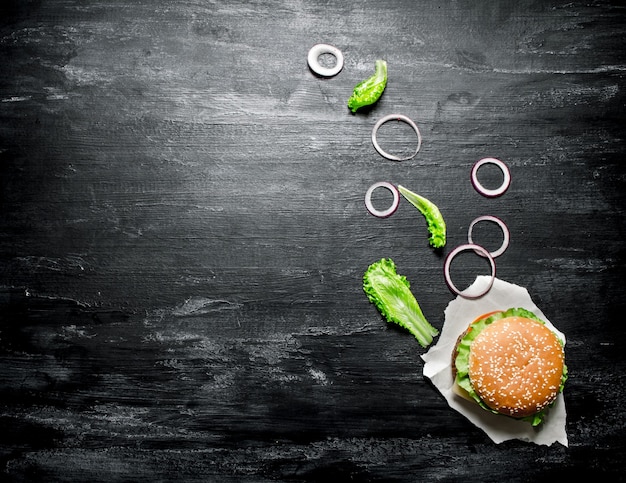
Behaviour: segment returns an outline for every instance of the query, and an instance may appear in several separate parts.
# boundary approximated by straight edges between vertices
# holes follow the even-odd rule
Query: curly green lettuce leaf
[[[369,105],[374,104],[382,95],[387,83],[387,63],[383,60],[376,60],[375,65],[375,73],[367,79],[359,83],[355,86],[352,94],[347,103],[353,114],[360,108]]]
[[[370,302],[374,304],[388,322],[395,323],[408,330],[417,340],[422,347],[426,347],[433,341],[433,337],[440,333],[427,321],[418,303],[410,290],[410,284],[406,277],[398,274],[393,260],[384,258],[368,266],[363,278],[363,288]]]
[[[500,414],[485,404],[473,388],[470,381],[469,374],[469,356],[471,344],[481,331],[490,324],[502,318],[515,316],[528,318],[544,324],[546,323],[532,312],[522,308],[510,308],[509,310],[497,312],[476,322],[471,325],[471,329],[462,338],[457,346],[458,352],[454,361],[456,369],[456,383],[460,387],[474,400],[484,409],[495,414]],[[548,408],[553,406],[554,402],[546,408],[532,415],[521,419],[529,422],[534,426],[541,424],[545,418]],[[564,364],[559,392],[562,392],[568,376],[567,368]]]
[[[418,209],[426,219],[429,233],[429,244],[434,248],[441,248],[445,246],[446,242],[446,225],[443,217],[438,207],[432,202],[400,185],[398,185],[398,189],[405,199]]]

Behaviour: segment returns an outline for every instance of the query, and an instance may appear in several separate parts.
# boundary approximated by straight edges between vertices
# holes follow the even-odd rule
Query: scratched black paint
[[[587,476],[617,480],[623,475],[624,363],[624,180],[624,14],[616,2],[290,2],[71,2],[3,2],[0,8],[0,472],[8,481],[265,481],[288,480],[426,481],[435,480],[532,481]],[[439,329],[451,295],[442,277],[443,255],[465,239],[470,221],[485,213],[501,217],[511,229],[511,246],[498,261],[498,277],[526,287],[543,312],[567,335],[569,446],[538,447],[514,440],[497,445],[450,408],[422,373],[421,349],[409,334],[385,323],[360,290],[362,273],[373,260],[389,255],[407,277],[427,317]],[[362,202],[366,188],[379,179],[402,184],[438,203],[448,225],[449,246],[438,254],[428,248],[425,221],[406,203],[386,221],[369,217]],[[414,160],[392,164],[376,155],[369,138],[374,121],[391,112],[405,113],[419,124],[425,142]],[[501,158],[511,167],[512,188],[497,201],[482,198],[468,182],[471,165],[485,155]],[[376,105],[353,116],[344,105],[357,81],[367,77],[376,58],[389,62],[387,91]],[[306,67],[306,52],[315,42],[333,43],[346,57],[345,69],[333,79],[317,79]],[[414,150],[414,137],[389,139],[399,149]],[[485,173],[485,183],[498,183],[498,174]],[[466,273],[480,268],[468,262]]]

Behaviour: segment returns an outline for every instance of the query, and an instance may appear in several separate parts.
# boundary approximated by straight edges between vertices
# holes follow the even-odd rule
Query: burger
[[[512,308],[482,315],[472,322],[459,337],[453,352],[452,368],[454,377],[454,392],[492,413],[530,422],[534,427],[542,423],[548,410],[562,391],[567,377],[567,368],[564,361],[564,342],[535,314],[525,309]]]

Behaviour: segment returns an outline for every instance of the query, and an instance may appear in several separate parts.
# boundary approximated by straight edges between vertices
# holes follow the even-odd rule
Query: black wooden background
[[[348,0],[2,0],[0,22],[0,479],[14,481],[329,481],[430,481],[434,480],[537,481],[589,476],[605,481],[623,479],[625,446],[625,189],[626,9],[611,1]],[[498,445],[452,409],[422,374],[424,351],[406,331],[387,325],[362,292],[362,272],[376,259],[392,257],[433,325],[442,328],[444,310],[453,297],[442,275],[443,256],[465,240],[469,222],[484,213],[501,217],[511,229],[511,246],[497,261],[499,278],[526,287],[536,303],[568,339],[566,356],[571,376],[566,390],[568,447],[510,441]],[[381,179],[401,184],[437,202],[448,224],[448,246],[439,254],[428,247],[424,219],[405,201],[394,216],[383,220],[369,216],[363,205],[365,189]],[[390,113],[403,113],[419,123],[424,140],[421,152],[410,161],[391,162],[376,154],[369,138],[375,121]],[[510,167],[513,181],[505,196],[488,200],[474,190],[468,177],[473,163],[486,155],[501,158]],[[377,58],[388,61],[390,81],[381,100],[372,108],[352,115],[345,105],[355,83],[371,75]],[[314,76],[305,62],[309,48],[320,42],[336,45],[346,55],[344,71],[329,80]],[[415,147],[412,132],[393,122],[381,131],[380,141],[401,153]],[[485,267],[468,259],[454,273],[458,284],[468,283]],[[477,236],[489,248],[499,245],[499,232],[486,226]],[[484,169],[485,184],[498,184],[498,172]]]

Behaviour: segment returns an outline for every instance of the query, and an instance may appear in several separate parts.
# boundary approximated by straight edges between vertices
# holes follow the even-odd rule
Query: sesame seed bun
[[[521,418],[535,414],[550,405],[557,397],[561,383],[564,364],[564,352],[563,345],[554,333],[543,324],[525,317],[511,316],[494,321],[482,330],[473,341],[470,347],[468,373],[472,387],[486,405],[495,411],[516,418]]]

